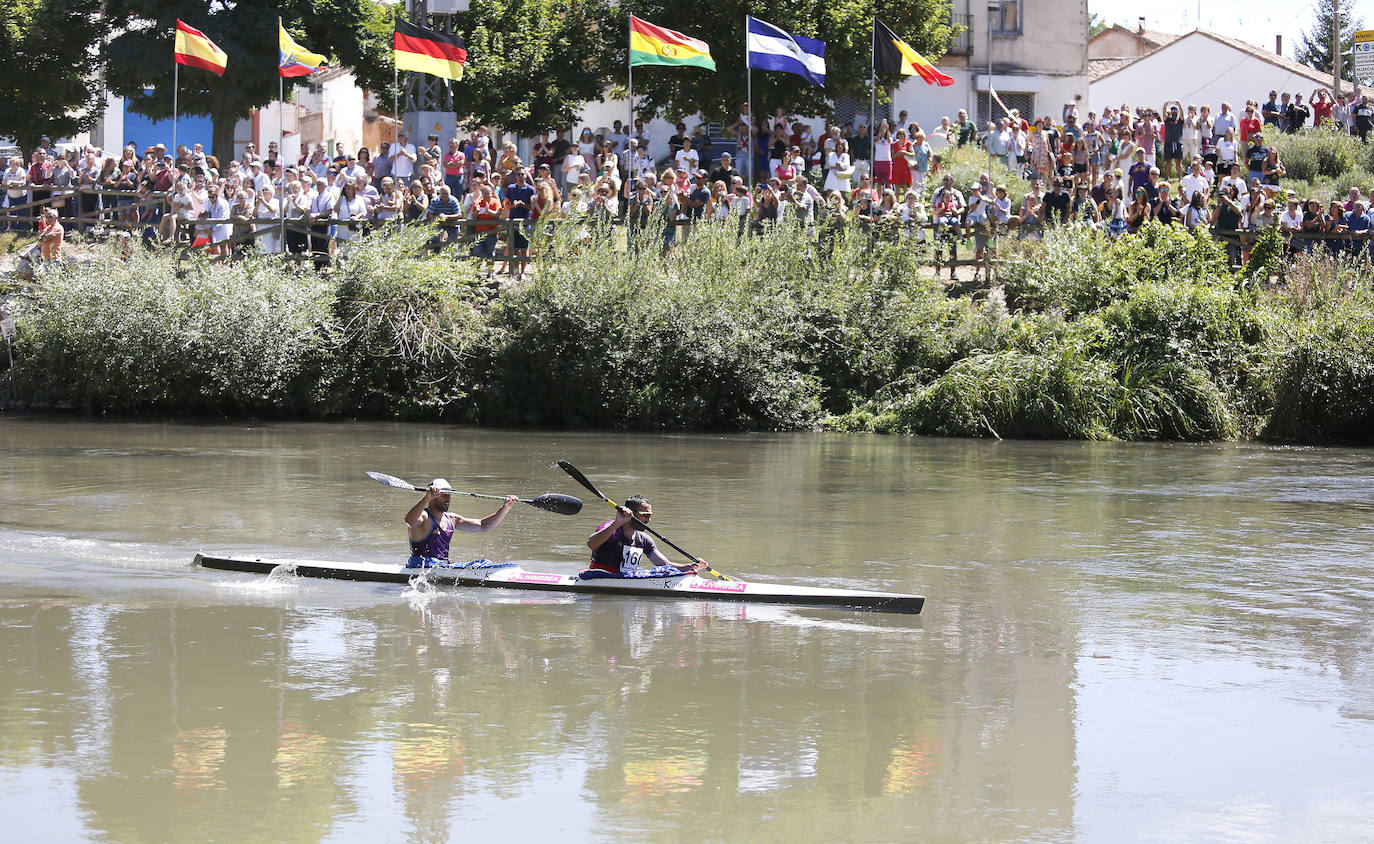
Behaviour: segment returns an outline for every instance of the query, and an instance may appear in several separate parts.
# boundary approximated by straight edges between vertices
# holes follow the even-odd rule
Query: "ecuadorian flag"
[[[875,18],[874,62],[876,70],[889,73],[899,73],[903,75],[918,75],[928,84],[947,86],[955,84],[954,78],[945,74],[898,37],[885,25]]]
[[[279,76],[284,77],[296,77],[307,76],[328,62],[324,56],[307,50],[296,43],[284,28],[279,17]]]
[[[707,43],[676,31],[653,25],[632,15],[630,19],[630,65],[696,66],[715,71],[716,66]]]

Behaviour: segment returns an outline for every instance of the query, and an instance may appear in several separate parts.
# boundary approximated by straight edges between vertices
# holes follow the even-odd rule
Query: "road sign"
[[[0,335],[7,339],[14,336],[16,327],[15,320],[9,317],[0,318]]]
[[[1357,81],[1365,83],[1374,78],[1374,30],[1364,30],[1355,32],[1353,49],[1354,74]]]

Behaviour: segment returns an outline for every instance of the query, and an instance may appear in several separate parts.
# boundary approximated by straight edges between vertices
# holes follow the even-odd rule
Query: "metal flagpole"
[[[876,128],[875,120],[876,110],[876,87],[877,83],[876,74],[876,16],[873,20],[871,43],[871,56],[870,79],[871,84],[869,134],[870,149],[869,158],[870,162],[876,162],[876,156],[873,150],[876,144],[875,136]],[[869,184],[876,185],[876,180],[871,180]]]
[[[177,146],[177,122],[178,100],[179,78],[179,64],[174,60],[174,77],[173,100],[173,139],[172,151],[174,158],[174,166],[180,162],[179,154]]]
[[[632,56],[628,56],[627,72],[628,76],[627,92],[628,110],[628,116],[629,122],[626,128],[626,136],[633,137],[634,129],[633,84],[633,60]],[[633,14],[629,15],[630,23],[630,38],[633,39],[632,28],[632,24]],[[621,151],[622,154],[628,154],[628,149]],[[633,162],[629,161],[628,166],[633,168]]]
[[[747,85],[747,100],[749,116],[747,130],[747,147],[749,184],[751,192],[754,185],[754,175],[755,143],[754,130],[755,114],[752,107],[752,66],[749,47],[749,29],[748,25],[749,15],[745,17]]]
[[[279,141],[277,165],[277,170],[280,174],[280,193],[278,197],[279,206],[280,224],[279,245],[283,252],[287,251],[285,234],[286,222],[286,198],[289,193],[285,175],[284,118],[284,82],[279,70]]]
[[[399,110],[399,76],[398,69],[395,64],[395,54],[393,49],[393,142],[393,147],[398,140],[399,130],[399,122],[401,118],[401,114]],[[397,20],[399,20],[403,10],[399,4],[396,11]],[[391,151],[394,157],[396,151],[394,147]],[[394,29],[399,29],[394,24]]]

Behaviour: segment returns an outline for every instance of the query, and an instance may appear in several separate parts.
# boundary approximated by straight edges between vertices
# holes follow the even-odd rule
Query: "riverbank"
[[[1374,413],[1374,302],[1363,266],[1328,256],[1296,259],[1278,290],[1257,283],[1279,267],[1277,235],[1256,248],[1261,257],[1242,272],[1229,269],[1222,246],[1183,230],[1155,226],[1114,242],[1084,231],[1053,232],[1041,247],[1014,249],[986,297],[953,296],[922,267],[923,251],[843,231],[819,244],[790,229],[740,242],[733,231],[704,227],[664,256],[654,249],[632,254],[556,243],[561,259],[541,263],[537,278],[496,294],[473,262],[417,258],[422,230],[362,239],[330,276],[252,259],[222,267],[148,252],[47,271],[12,300],[21,406],[126,414],[434,419],[506,426],[699,430],[839,429],[953,436],[1155,440],[1202,440],[1262,437],[1302,442],[1369,441]]]

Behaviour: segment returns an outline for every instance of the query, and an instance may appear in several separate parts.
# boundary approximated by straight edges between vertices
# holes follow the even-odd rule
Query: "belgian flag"
[[[426,29],[406,21],[398,20],[394,38],[394,59],[397,70],[405,70],[424,73],[452,80],[462,79],[463,67],[468,58],[464,40],[460,37]]]
[[[899,38],[885,25],[875,18],[874,49],[874,63],[876,71],[920,76],[927,84],[943,86],[953,85],[955,81],[953,77],[946,75]]]

